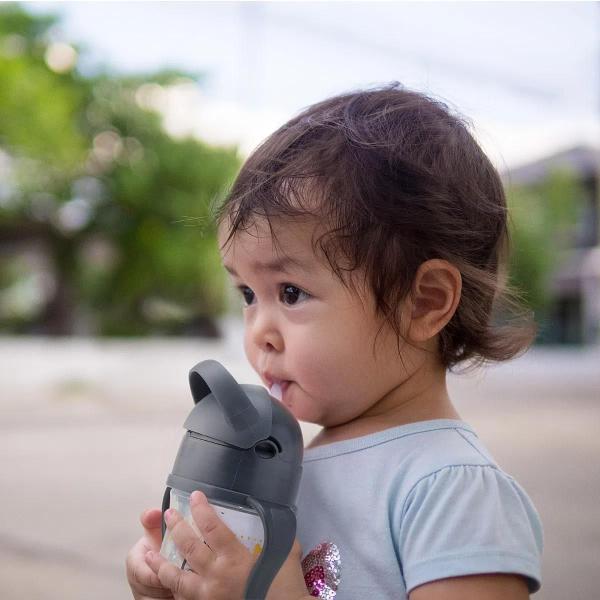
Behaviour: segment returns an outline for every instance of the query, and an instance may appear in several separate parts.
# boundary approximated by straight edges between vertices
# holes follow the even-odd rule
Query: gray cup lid
[[[303,450],[302,434],[298,422],[284,405],[271,397],[265,389],[259,386],[246,384],[240,385],[222,364],[213,360],[206,360],[197,364],[190,370],[189,377],[190,386],[195,404],[183,426],[190,431],[242,449],[252,448],[256,443],[275,434],[281,446],[288,450],[284,453],[289,460],[293,456],[301,461]]]

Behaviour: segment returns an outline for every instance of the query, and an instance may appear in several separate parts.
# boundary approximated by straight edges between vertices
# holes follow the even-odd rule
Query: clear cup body
[[[257,512],[247,507],[212,501],[210,503],[227,526],[233,531],[244,546],[256,556],[260,553],[264,544],[264,530],[261,519]],[[176,509],[185,519],[199,537],[203,538],[191,514],[190,505],[190,494],[173,488],[170,491],[170,507]],[[180,554],[177,548],[169,530],[167,528],[160,550],[161,555],[171,562],[182,568],[190,570],[191,568]]]

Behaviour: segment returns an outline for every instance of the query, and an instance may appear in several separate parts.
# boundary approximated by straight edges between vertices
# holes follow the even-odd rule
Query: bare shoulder
[[[526,582],[522,576],[511,574],[500,574],[493,573],[487,574],[448,578],[430,582],[413,589],[409,595],[410,600],[529,600],[529,594]]]

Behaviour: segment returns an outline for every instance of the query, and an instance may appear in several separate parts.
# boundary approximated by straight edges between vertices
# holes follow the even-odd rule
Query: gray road
[[[244,362],[235,333],[224,343],[211,344],[186,341],[109,342],[0,339],[0,451],[2,470],[0,481],[0,597],[4,600],[125,600],[130,598],[124,575],[124,559],[128,549],[139,536],[138,514],[146,507],[159,505],[164,483],[183,432],[180,425],[191,406],[186,381],[188,368],[197,361],[212,357],[225,363],[241,381],[259,382]],[[600,350],[581,352],[534,352],[508,365],[489,369],[475,377],[450,377],[450,389],[463,418],[473,425],[502,466],[526,488],[540,512],[545,528],[544,587],[535,600],[597,600],[600,596]],[[315,433],[315,428],[305,428],[306,439]]]

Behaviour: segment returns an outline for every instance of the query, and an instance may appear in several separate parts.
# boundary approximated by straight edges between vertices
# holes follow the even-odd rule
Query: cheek
[[[358,341],[341,334],[332,331],[323,335],[309,339],[305,336],[293,349],[292,369],[307,392],[314,392],[316,396],[334,397],[339,398],[347,395],[348,390],[360,382],[360,368],[356,368],[361,361],[363,353],[357,350]]]
[[[258,353],[255,344],[251,343],[250,337],[245,327],[244,332],[243,342],[244,352],[246,357],[249,363],[250,363],[254,370],[258,372],[259,368],[258,361]]]

